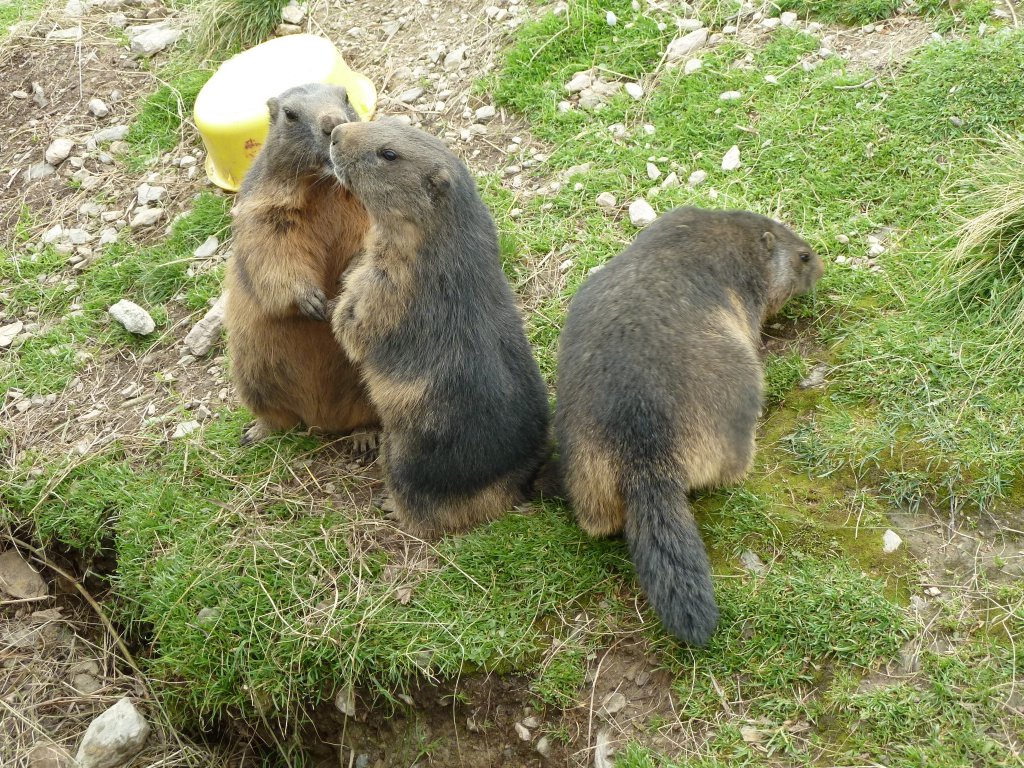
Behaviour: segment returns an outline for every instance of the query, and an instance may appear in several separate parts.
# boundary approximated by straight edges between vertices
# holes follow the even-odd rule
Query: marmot
[[[370,222],[360,203],[335,179],[330,159],[330,135],[336,125],[359,119],[342,86],[311,84],[292,88],[269,100],[270,126],[266,142],[244,180],[234,212],[234,251],[227,273],[226,327],[233,377],[241,399],[258,418],[245,432],[243,444],[301,424],[326,432],[343,433],[377,428],[379,422],[355,367],[340,348],[331,331],[328,306],[336,294],[340,276],[362,244]],[[372,432],[358,435],[357,450],[373,448]]]
[[[739,482],[753,461],[755,428],[762,404],[762,369],[759,354],[761,324],[791,297],[810,290],[823,273],[823,262],[810,246],[783,225],[767,217],[743,211],[711,211],[687,207],[667,213],[642,232],[628,248],[587,279],[570,303],[558,354],[559,377],[555,421],[563,484],[581,527],[595,537],[624,532],[641,585],[669,633],[694,645],[706,645],[718,622],[709,561],[686,496],[689,490]]]
[[[372,226],[361,256],[346,274],[332,321],[337,340],[360,369],[382,421],[381,455],[385,479],[398,520],[410,532],[427,537],[457,531],[497,517],[523,500],[547,450],[549,413],[546,390],[501,264],[496,228],[466,166],[436,138],[395,121],[341,124],[333,131],[331,154],[337,176],[367,208]]]

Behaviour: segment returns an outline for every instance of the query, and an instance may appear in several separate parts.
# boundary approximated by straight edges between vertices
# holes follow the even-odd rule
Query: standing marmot
[[[268,101],[271,122],[267,140],[242,185],[233,223],[234,252],[227,274],[226,326],[233,377],[241,399],[258,418],[243,436],[243,442],[261,439],[271,432],[303,425],[329,432],[343,433],[376,427],[379,422],[354,366],[340,349],[330,329],[328,304],[336,293],[339,278],[363,242],[370,223],[363,208],[347,190],[336,182],[330,160],[330,136],[334,126],[359,119],[342,87],[312,84],[293,88]],[[373,444],[364,437],[357,446],[361,451]]]
[[[761,323],[792,296],[808,291],[823,274],[823,262],[804,241],[776,221],[754,213],[679,208],[663,216],[636,238],[635,242],[587,280],[571,302],[560,343],[558,397],[555,420],[565,486],[579,523],[590,535],[611,535],[623,529],[640,582],[669,633],[698,646],[707,642],[719,621],[708,558],[686,497],[689,490],[738,482],[753,459],[755,427],[762,403],[762,369],[758,354]]]
[[[333,318],[334,333],[349,356],[359,364],[371,398],[381,415],[383,469],[399,520],[410,531],[427,536],[461,529],[497,517],[521,501],[546,453],[549,413],[546,391],[501,265],[495,225],[467,168],[438,139],[394,121],[343,124],[333,131],[331,153],[337,175],[367,209],[372,223],[364,253],[346,275]]]

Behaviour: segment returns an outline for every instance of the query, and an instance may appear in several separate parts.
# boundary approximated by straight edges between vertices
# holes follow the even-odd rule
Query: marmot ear
[[[452,180],[448,169],[443,166],[438,166],[431,170],[426,179],[426,186],[431,199],[436,201],[441,197],[446,195],[451,187]]]
[[[765,231],[762,236],[761,240],[769,252],[773,250],[776,239],[775,235],[770,231]]]
[[[280,109],[280,103],[278,97],[272,97],[267,101],[267,105],[269,112],[271,121],[274,121],[278,116]]]

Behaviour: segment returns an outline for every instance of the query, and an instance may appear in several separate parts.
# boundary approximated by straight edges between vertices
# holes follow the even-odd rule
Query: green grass
[[[218,56],[225,50],[240,50],[265,41],[281,21],[281,11],[289,0],[217,0],[202,4],[196,44],[199,52],[205,55]]]
[[[132,151],[126,156],[129,170],[140,171],[147,165],[178,145],[185,134],[184,122],[191,121],[193,108],[199,92],[215,71],[209,68],[186,69],[176,74],[168,74],[166,83],[142,100],[137,114],[126,139]]]
[[[836,22],[849,25],[860,25],[889,18],[895,14],[902,4],[899,0],[781,0],[777,4],[780,11],[796,11],[802,18],[810,15],[825,21]]]
[[[0,40],[6,39],[9,35],[9,28],[20,22],[29,20],[38,15],[43,8],[44,4],[43,0],[16,0],[0,5]]]

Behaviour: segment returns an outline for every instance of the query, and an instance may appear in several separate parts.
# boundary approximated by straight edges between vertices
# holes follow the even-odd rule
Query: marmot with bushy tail
[[[560,342],[558,394],[555,419],[562,481],[580,526],[596,537],[623,532],[641,584],[669,634],[695,645],[706,645],[718,623],[719,613],[713,589],[709,559],[687,499],[688,491],[736,483],[748,472],[755,450],[754,432],[762,405],[763,374],[759,354],[761,323],[792,297],[810,290],[823,273],[823,262],[808,244],[779,222],[754,213],[680,208],[661,216],[626,249],[586,280],[571,302]]]
[[[235,385],[242,401],[256,416],[256,422],[244,433],[243,442],[258,440],[276,431],[303,425],[320,431],[340,434],[356,432],[354,446],[358,452],[373,449],[378,419],[357,370],[333,337],[328,314],[340,277],[362,245],[370,224],[363,206],[336,180],[330,160],[330,134],[337,125],[359,120],[343,87],[313,83],[288,90],[269,101],[270,127],[266,141],[245,179],[235,208],[233,255],[228,266],[226,318],[229,355]]]
[[[344,124],[334,129],[332,151],[336,174],[368,210],[372,225],[363,253],[348,273],[332,319],[335,334],[346,354],[359,365],[371,399],[381,416],[383,474],[399,521],[408,531],[427,537],[457,531],[496,518],[526,498],[533,478],[549,450],[547,393],[501,264],[496,228],[468,169],[439,139],[395,121]]]

